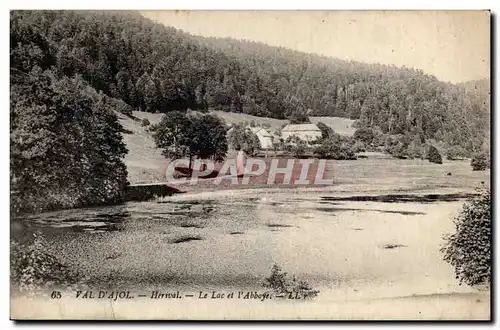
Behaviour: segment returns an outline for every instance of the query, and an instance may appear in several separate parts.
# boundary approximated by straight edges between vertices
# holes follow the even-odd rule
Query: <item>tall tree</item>
[[[226,136],[227,129],[222,119],[216,116],[209,114],[189,114],[185,112],[173,111],[164,115],[159,124],[152,126],[151,130],[157,147],[163,149],[163,155],[168,158],[175,159],[185,157],[189,157],[189,168],[192,168],[192,158],[211,159],[218,161],[223,159],[226,155],[228,146]]]

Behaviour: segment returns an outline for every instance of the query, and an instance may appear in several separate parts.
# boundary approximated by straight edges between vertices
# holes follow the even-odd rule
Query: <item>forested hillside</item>
[[[28,73],[34,64],[44,69],[54,66],[59,75],[72,76],[78,73],[93,87],[116,99],[122,100],[135,109],[152,112],[188,109],[213,109],[280,118],[286,118],[295,111],[309,111],[309,115],[345,117],[358,120],[358,127],[371,127],[387,135],[405,136],[406,141],[435,139],[442,142],[445,147],[457,145],[469,155],[483,143],[489,123],[489,81],[482,83],[480,89],[471,88],[470,84],[455,85],[439,81],[435,77],[413,69],[340,60],[265,45],[260,43],[223,39],[195,37],[178,30],[155,23],[133,12],[27,11],[11,13],[11,67]]]

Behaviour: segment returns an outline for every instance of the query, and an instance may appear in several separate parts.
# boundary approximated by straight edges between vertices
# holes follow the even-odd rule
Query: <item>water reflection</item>
[[[358,212],[372,211],[389,214],[412,215],[424,215],[426,212],[404,210],[344,207],[348,204],[363,202],[402,203],[423,203],[456,201],[468,196],[454,194],[444,195],[426,195],[422,196],[408,195],[394,195],[335,197],[331,196],[299,196],[295,194],[277,194],[269,195],[222,199],[171,199],[158,202],[137,202],[116,206],[57,211],[25,216],[13,219],[11,228],[15,235],[23,231],[40,230],[49,232],[68,231],[79,233],[100,233],[132,230],[176,227],[181,230],[202,230],[209,227],[225,227],[227,234],[238,235],[233,233],[243,233],[249,228],[263,226],[274,229],[292,227],[297,226],[288,220],[298,217],[302,219],[313,219],[316,211],[330,213],[351,211]]]
[[[127,211],[126,206],[112,206],[114,207],[80,209],[76,210],[67,210],[30,215],[15,218],[11,220],[16,223],[21,223],[23,228],[28,231],[33,231],[39,229],[43,231],[64,230],[68,230],[76,232],[100,232],[119,231],[124,229],[124,223],[131,218],[131,213]]]
[[[421,245],[422,237],[429,237],[428,233],[439,232],[440,228],[433,229],[442,222],[441,206],[418,199],[406,204],[389,204],[378,201],[353,201],[317,194],[282,193],[234,197],[230,195],[216,199],[197,199],[192,196],[175,198],[162,202],[133,202],[118,206],[51,212],[17,218],[13,221],[21,224],[20,237],[30,231],[39,230],[44,233],[52,251],[66,264],[71,265],[92,276],[98,284],[105,284],[110,277],[114,286],[121,281],[126,284],[166,285],[183,283],[187,285],[252,285],[268,275],[270,269],[275,262],[313,282],[328,285],[342,281],[365,281],[394,275],[405,277],[408,259],[415,258],[415,249]],[[389,276],[378,265],[390,263],[393,258],[401,258],[402,268],[387,270]],[[435,260],[428,261],[423,254],[419,265],[435,264]],[[458,209],[460,204],[443,203]]]

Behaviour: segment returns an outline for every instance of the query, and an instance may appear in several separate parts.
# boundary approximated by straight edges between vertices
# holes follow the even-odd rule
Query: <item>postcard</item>
[[[14,10],[10,12],[10,256],[11,320],[491,320],[490,65],[490,11],[98,11]]]

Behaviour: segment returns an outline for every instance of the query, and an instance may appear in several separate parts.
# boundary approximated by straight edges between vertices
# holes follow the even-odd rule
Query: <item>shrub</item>
[[[227,140],[229,145],[235,150],[243,150],[247,154],[251,156],[255,155],[260,148],[260,142],[258,136],[249,129],[244,126],[236,124],[232,129],[227,135]]]
[[[319,122],[315,125],[321,130],[322,134],[321,139],[325,140],[326,139],[334,136],[335,133],[333,129],[322,122]]]
[[[124,100],[114,98],[110,98],[106,96],[103,96],[109,103],[114,110],[119,112],[129,117],[133,117],[133,108],[128,104],[123,101]]]
[[[385,152],[396,158],[402,159],[406,159],[408,156],[408,145],[404,143],[404,136],[400,135],[387,135],[384,144],[384,148]]]
[[[384,134],[379,127],[376,127],[372,129],[373,135],[373,139],[372,143],[374,147],[384,146],[385,139],[385,135]]]
[[[10,253],[11,271],[10,273],[11,283],[16,291],[23,292],[30,294],[37,293],[41,293],[50,288],[70,288],[75,287],[86,282],[86,278],[77,273],[72,271],[65,265],[60,262],[57,257],[49,252],[47,243],[43,236],[39,233],[35,233],[30,241],[22,243],[16,242],[12,240]]]
[[[281,267],[275,264],[272,268],[270,277],[266,278],[263,284],[264,287],[271,288],[275,293],[280,294],[295,294],[302,298],[313,298],[317,296],[319,292],[318,290],[314,290],[308,282],[301,280],[297,281],[294,275],[292,281],[287,277],[287,273],[282,271]]]
[[[355,153],[361,152],[365,152],[366,150],[365,144],[362,141],[358,140],[354,143],[354,144],[352,148]]]
[[[425,146],[420,140],[418,137],[414,137],[408,145],[406,149],[406,153],[409,158],[413,159],[417,158],[419,159],[423,159],[425,154]]]
[[[294,143],[291,148],[291,151],[294,157],[299,158],[303,157],[305,154],[307,150],[307,143],[304,141],[299,139],[299,140]]]
[[[471,164],[473,171],[481,171],[485,170],[490,167],[488,155],[484,152],[480,152],[482,153],[476,154],[472,157]]]
[[[466,157],[466,153],[464,149],[462,147],[455,145],[454,146],[450,146],[446,151],[446,157],[449,161],[450,160],[462,159]]]
[[[372,143],[374,138],[374,134],[371,128],[360,128],[356,130],[353,136],[355,140],[359,140],[365,143],[366,144],[370,144]]]
[[[340,150],[338,154],[334,157],[334,159],[339,160],[353,160],[357,159],[356,155],[355,154],[356,152],[354,148],[350,146],[346,143],[342,143],[340,146]]]
[[[142,127],[146,127],[150,125],[150,121],[146,118],[143,118],[142,121]]]
[[[297,124],[310,123],[310,119],[308,115],[306,110],[302,109],[296,109],[290,113],[288,118],[291,125],[292,124]]]
[[[430,146],[429,149],[428,153],[427,158],[430,162],[438,164],[442,164],[442,158],[438,150],[434,146]]]
[[[322,141],[321,144],[317,145],[314,150],[315,155],[320,158],[324,159],[347,160],[352,160],[356,159],[355,150],[353,145],[352,147],[348,141],[342,142],[338,136],[334,136]]]
[[[454,267],[456,278],[460,280],[460,284],[464,283],[471,285],[489,284],[491,280],[491,193],[489,189],[482,188],[478,190],[479,194],[466,202],[463,207],[462,211],[454,221],[455,225],[455,233],[443,236],[447,243],[440,249],[444,256],[444,260],[450,263]]]

